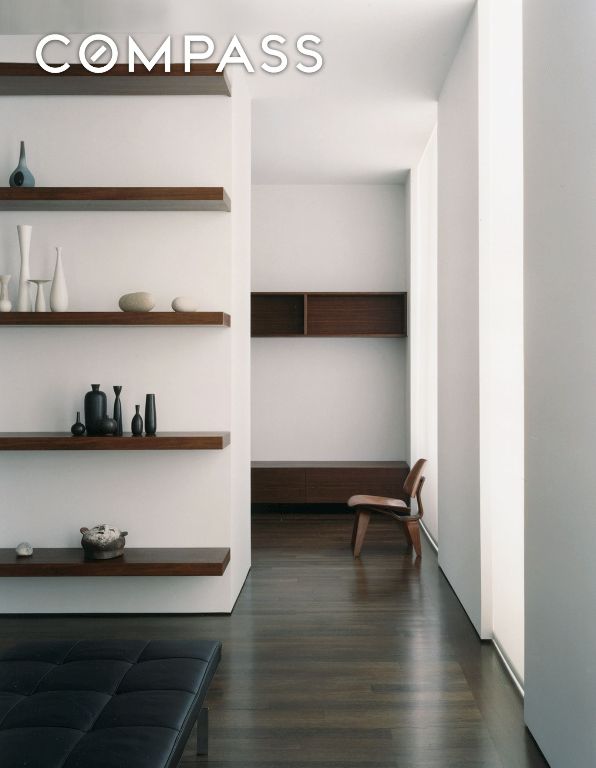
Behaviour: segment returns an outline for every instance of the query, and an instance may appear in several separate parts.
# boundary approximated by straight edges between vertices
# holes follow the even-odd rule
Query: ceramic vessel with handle
[[[122,555],[125,545],[125,538],[129,533],[108,524],[100,524],[90,529],[86,527],[79,528],[82,535],[81,543],[85,553],[85,558],[95,560],[112,559]]]

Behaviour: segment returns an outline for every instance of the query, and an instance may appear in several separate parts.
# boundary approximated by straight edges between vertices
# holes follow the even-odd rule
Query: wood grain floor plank
[[[253,567],[232,616],[0,617],[0,648],[24,639],[60,637],[191,638],[220,639],[223,643],[223,661],[210,689],[210,757],[194,756],[192,736],[185,751],[180,768],[489,768],[543,768],[548,767],[523,725],[522,703],[491,646],[481,643],[425,543],[422,561],[415,562],[405,548],[400,530],[389,521],[372,519],[360,562],[350,553],[351,516],[289,517],[274,515],[253,520]]]

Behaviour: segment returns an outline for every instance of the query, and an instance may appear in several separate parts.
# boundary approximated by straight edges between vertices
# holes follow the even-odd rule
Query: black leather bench
[[[98,641],[36,641],[23,643],[0,654],[0,765],[5,768],[172,768],[178,764],[193,726],[198,721],[197,752],[203,755],[207,750],[207,714],[202,705],[221,656],[221,643],[205,641]]]

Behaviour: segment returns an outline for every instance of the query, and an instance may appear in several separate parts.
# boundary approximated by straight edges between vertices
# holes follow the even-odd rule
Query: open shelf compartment
[[[253,293],[251,299],[251,333],[253,337],[262,336],[266,337],[275,336],[305,336],[305,297],[303,293]]]

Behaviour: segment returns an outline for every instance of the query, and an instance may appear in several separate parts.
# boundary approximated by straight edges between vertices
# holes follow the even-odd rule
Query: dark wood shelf
[[[170,211],[231,211],[231,200],[223,187],[54,187],[12,188],[0,188],[0,211]]]
[[[0,549],[0,577],[67,577],[82,576],[86,577],[109,576],[222,576],[230,560],[230,548],[130,548],[126,547],[121,557],[102,561],[86,560],[82,548],[36,548],[32,557],[18,557],[13,549]]]
[[[74,437],[69,433],[35,432],[20,432],[12,433],[2,432],[0,436],[0,451],[83,451],[88,450],[119,451],[130,450],[134,451],[161,450],[221,450],[230,444],[230,432],[161,432],[151,437],[126,434],[120,437],[112,436],[86,436]]]
[[[336,292],[302,293],[282,293],[260,292],[251,294],[251,336],[256,337],[287,337],[292,336],[315,337],[374,337],[399,338],[407,336],[407,292],[388,293]]]
[[[251,466],[252,503],[281,503],[302,504],[345,503],[351,495],[361,494],[385,496],[406,500],[403,491],[403,484],[409,471],[408,462],[400,461],[319,461],[285,462],[276,461],[272,462],[253,462]]]
[[[158,64],[149,72],[139,63],[134,73],[128,72],[128,64],[117,64],[109,71],[102,74],[92,74],[80,64],[72,64],[66,72],[55,74],[46,72],[36,63],[16,63],[2,62],[0,66],[0,95],[18,96],[77,95],[220,95],[231,96],[231,91],[225,72],[217,73],[218,63],[193,63],[190,72],[186,74],[183,63],[172,63],[170,73],[165,72],[164,63]]]
[[[16,312],[0,313],[0,327],[5,326],[193,326],[216,327],[229,327],[231,323],[230,315],[222,312],[130,312],[114,311],[110,312],[47,312],[43,313],[29,312]]]

